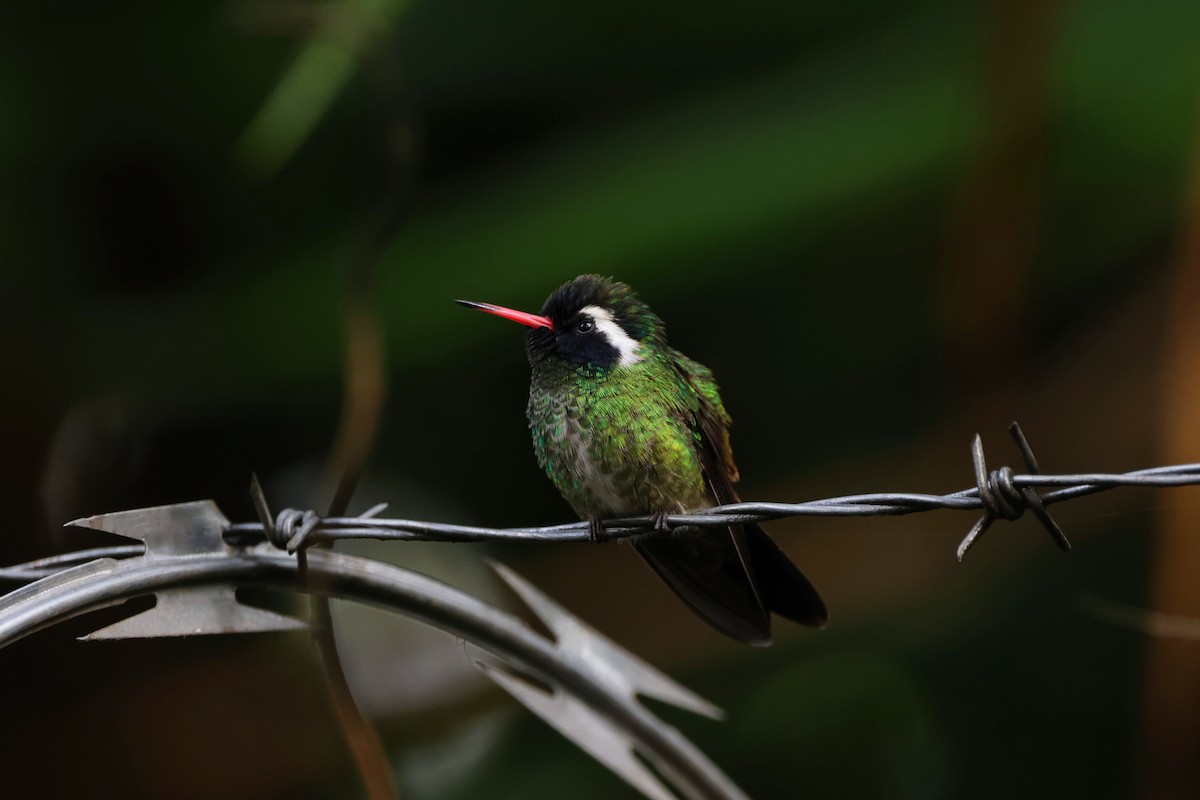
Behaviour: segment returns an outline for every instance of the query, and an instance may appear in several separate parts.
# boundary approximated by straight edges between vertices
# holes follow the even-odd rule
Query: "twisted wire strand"
[[[1017,475],[1009,466],[988,472],[980,437],[976,436],[971,446],[976,487],[944,495],[899,492],[850,495],[796,503],[746,502],[717,506],[687,514],[668,515],[660,521],[668,527],[717,527],[800,516],[894,516],[937,510],[980,510],[984,512],[958,547],[959,561],[996,519],[1016,520],[1030,509],[1062,550],[1070,550],[1069,542],[1045,506],[1123,486],[1166,487],[1200,485],[1200,463],[1156,467],[1123,473],[1040,474],[1033,452],[1016,422],[1009,428],[1029,472]],[[280,515],[276,526],[302,519],[307,523],[303,533],[310,541],[333,541],[344,539],[410,540],[468,542],[496,540],[523,541],[590,541],[593,536],[588,521],[536,527],[496,528],[399,519],[352,517],[332,517],[313,522],[312,517],[287,510]],[[605,539],[622,538],[653,531],[657,520],[651,514],[603,521]],[[232,536],[260,533],[253,524],[230,527]],[[1037,489],[1054,489],[1039,496]]]
[[[977,434],[972,443],[972,461],[976,487],[946,495],[911,493],[881,493],[844,496],[797,503],[752,502],[722,505],[687,514],[676,514],[658,518],[646,515],[602,521],[604,539],[624,538],[667,527],[719,527],[798,516],[868,516],[901,515],[941,509],[976,510],[984,511],[956,549],[960,561],[997,519],[1016,520],[1028,510],[1035,516],[1061,550],[1069,551],[1072,545],[1045,506],[1121,486],[1169,487],[1200,484],[1200,464],[1185,464],[1120,473],[1044,475],[1020,426],[1015,422],[1008,426],[1028,473],[1018,475],[1009,467],[988,471],[981,438]],[[287,540],[290,553],[303,543],[349,539],[410,540],[469,542],[496,540],[535,541],[595,541],[595,526],[585,522],[549,526],[500,529],[411,520],[372,518],[379,508],[359,517],[314,518],[312,512],[284,511],[266,531],[272,542]],[[232,536],[260,533],[253,524],[229,529]],[[266,520],[265,500],[261,501],[260,518]],[[1039,496],[1037,489],[1060,487]]]
[[[670,527],[723,527],[733,524],[768,521],[797,516],[894,516],[938,510],[979,510],[985,508],[977,487],[945,495],[913,493],[875,493],[843,496],[793,503],[771,502],[745,502],[716,506],[692,513],[667,515],[664,520]],[[496,528],[393,518],[323,517],[311,538],[322,541],[364,538],[462,542],[492,540],[588,541],[588,525],[586,521],[531,527]],[[1136,486],[1164,488],[1200,485],[1200,462],[1119,474],[1013,475],[1013,486],[1028,488],[1054,486],[1065,487],[1040,496],[1044,506],[1119,487]],[[653,517],[646,515],[604,521],[608,538],[619,538],[653,530]],[[262,527],[256,523],[240,523],[230,526],[230,536],[263,537]]]
[[[8,567],[0,567],[0,579],[24,582],[33,581],[99,558],[123,558],[139,556],[146,552],[143,544],[101,547],[86,549],[30,561]]]
[[[1156,467],[1121,473],[1041,474],[1019,427],[1015,424],[1010,428],[1030,472],[1016,475],[1008,466],[988,472],[979,436],[973,443],[972,456],[977,486],[945,495],[898,492],[858,494],[791,503],[771,502],[743,502],[712,507],[691,513],[667,515],[662,521],[669,527],[714,528],[800,516],[896,516],[940,510],[983,511],[957,550],[960,560],[996,519],[1016,520],[1028,509],[1035,515],[1061,549],[1070,549],[1070,543],[1046,510],[1048,506],[1119,487],[1135,486],[1161,488],[1200,485],[1200,463]],[[594,541],[587,521],[533,527],[497,528],[375,516],[387,506],[381,504],[356,517],[323,517],[310,510],[285,509],[273,518],[256,480],[251,491],[260,521],[231,524],[225,534],[231,544],[266,542],[299,554],[312,544],[350,539],[462,542],[501,541],[577,542]],[[30,581],[99,557],[123,558],[142,554],[141,544],[84,550],[0,569],[0,579]],[[655,530],[656,518],[649,514],[603,521],[605,539],[626,538]]]

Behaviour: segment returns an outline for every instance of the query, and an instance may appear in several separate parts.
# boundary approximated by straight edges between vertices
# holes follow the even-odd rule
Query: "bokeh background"
[[[572,516],[534,463],[523,420],[527,375],[519,329],[450,305],[457,296],[536,310],[551,288],[583,271],[630,281],[667,322],[673,344],[714,369],[724,389],[747,499],[793,500],[877,490],[952,491],[970,486],[969,437],[983,433],[992,465],[1019,464],[1004,427],[1019,418],[1046,472],[1115,471],[1200,459],[1200,5],[1193,0],[767,1],[745,3],[371,0],[127,3],[12,4],[0,12],[0,266],[5,277],[0,332],[4,520],[0,564],[108,541],[60,527],[87,513],[211,497],[234,519],[253,519],[246,483],[257,470],[274,504],[325,508],[338,465],[372,445],[353,508],[388,500],[395,515],[498,526],[561,522]],[[364,547],[515,608],[483,564],[501,558],[578,615],[729,711],[724,724],[666,713],[754,798],[1194,797],[1200,795],[1200,490],[1115,491],[1054,509],[1076,549],[1063,556],[1031,519],[995,527],[961,566],[953,551],[973,517],[949,511],[896,519],[788,520],[769,527],[827,596],[832,624],[820,634],[781,625],[772,650],[742,649],[707,630],[622,545]],[[215,640],[78,644],[73,638],[102,623],[99,614],[29,638],[0,653],[0,756],[7,796],[160,798],[361,797],[308,640],[293,633]],[[337,608],[338,630],[352,684],[383,735],[404,798],[626,798],[633,792],[479,677],[470,645],[381,613]]]

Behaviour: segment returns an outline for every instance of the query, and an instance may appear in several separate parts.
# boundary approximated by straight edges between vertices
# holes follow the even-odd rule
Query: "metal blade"
[[[627,733],[577,699],[558,689],[551,693],[547,693],[505,670],[483,662],[476,662],[480,669],[490,678],[538,716],[595,759],[603,764],[651,800],[679,800],[678,796],[669,791],[647,767],[636,758]]]
[[[297,619],[241,604],[236,599],[234,587],[230,585],[211,586],[175,589],[158,592],[154,608],[81,637],[82,641],[140,638],[178,637],[184,636],[298,630],[307,629],[307,624]]]
[[[308,624],[294,618],[241,604],[236,598],[234,585],[217,584],[208,586],[177,588],[157,592],[154,608],[89,634],[82,640],[171,637],[306,629]],[[104,514],[72,521],[67,525],[103,531],[144,542],[147,550],[141,558],[150,560],[235,553],[222,536],[230,523],[212,500],[205,500]]]
[[[141,541],[146,544],[146,556],[169,555],[188,555],[230,551],[221,534],[231,524],[212,500],[203,500],[96,515],[71,521],[65,525],[93,529]]]
[[[578,662],[605,684],[632,700],[639,694],[718,720],[723,718],[723,711],[619,646],[582,622],[511,570],[499,563],[492,562],[493,568],[539,617],[554,634],[561,650],[576,654]]]

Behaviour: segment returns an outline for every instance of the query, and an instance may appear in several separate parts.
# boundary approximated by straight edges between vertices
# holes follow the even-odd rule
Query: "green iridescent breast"
[[[555,363],[535,367],[527,411],[536,457],[563,496],[582,517],[692,510],[707,505],[706,489],[699,453],[697,415],[702,399],[693,386],[683,377],[677,363],[666,353],[650,355],[634,365],[607,370],[569,369]]]

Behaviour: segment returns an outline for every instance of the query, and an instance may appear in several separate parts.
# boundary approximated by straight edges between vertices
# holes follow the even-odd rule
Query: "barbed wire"
[[[796,503],[746,502],[716,506],[686,514],[642,515],[602,521],[602,539],[618,539],[678,527],[711,528],[801,516],[894,516],[938,510],[980,510],[984,511],[958,546],[957,556],[960,561],[996,519],[1016,520],[1030,510],[1062,550],[1070,550],[1070,542],[1046,509],[1048,505],[1122,486],[1165,487],[1200,485],[1200,463],[1151,468],[1124,473],[1041,474],[1030,446],[1016,421],[1009,428],[1027,468],[1026,474],[1017,474],[1009,467],[988,471],[981,436],[975,435],[971,450],[976,487],[944,495],[899,492],[850,495]],[[359,517],[321,517],[310,511],[285,510],[272,520],[261,492],[255,496],[261,523],[231,525],[229,536],[262,536],[293,553],[314,543],[351,539],[469,542],[490,541],[597,541],[596,528],[587,521],[539,527],[494,528],[376,517],[383,507],[377,506]],[[1059,487],[1040,496],[1036,490]]]
[[[948,494],[893,492],[850,495],[794,503],[744,502],[717,506],[685,514],[631,516],[603,521],[603,540],[626,538],[666,528],[714,528],[803,516],[895,516],[939,510],[983,511],[956,550],[960,561],[996,519],[1016,520],[1030,510],[1061,549],[1070,550],[1070,542],[1046,509],[1050,505],[1119,487],[1134,486],[1163,488],[1200,485],[1200,463],[1156,467],[1122,473],[1041,474],[1031,449],[1015,421],[1009,429],[1022,455],[1027,472],[1019,475],[1007,466],[988,471],[981,439],[977,434],[971,447],[975,487]],[[317,543],[353,540],[472,542],[495,541],[577,542],[598,540],[593,527],[586,521],[536,527],[496,528],[416,520],[377,517],[386,506],[382,503],[355,517],[323,517],[312,511],[286,509],[273,516],[255,479],[251,491],[260,521],[230,524],[225,539],[234,545],[266,540],[295,554]],[[140,544],[86,550],[0,568],[0,579],[30,581],[98,557],[124,558],[142,554]]]

